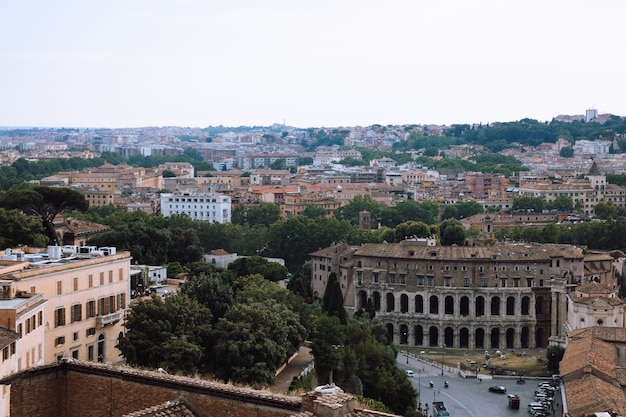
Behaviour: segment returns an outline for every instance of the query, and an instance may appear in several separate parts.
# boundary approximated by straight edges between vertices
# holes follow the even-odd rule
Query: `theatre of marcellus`
[[[396,345],[478,349],[522,349],[548,346],[554,344],[565,345],[567,333],[567,295],[579,285],[589,282],[598,282],[609,288],[616,288],[611,255],[586,255],[582,249],[572,245],[548,244],[499,243],[485,246],[438,246],[433,239],[409,239],[398,243],[367,244],[355,247],[342,243],[311,253],[311,284],[314,297],[323,295],[330,274],[335,271],[343,293],[345,308],[349,314],[365,308],[370,301],[377,317],[386,327],[389,335]]]

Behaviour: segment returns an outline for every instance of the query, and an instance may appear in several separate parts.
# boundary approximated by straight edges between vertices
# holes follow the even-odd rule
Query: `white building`
[[[226,223],[231,221],[231,197],[214,193],[204,193],[186,192],[184,193],[167,193],[161,194],[161,214],[166,217],[177,214],[185,214],[195,220],[200,220],[221,223]]]

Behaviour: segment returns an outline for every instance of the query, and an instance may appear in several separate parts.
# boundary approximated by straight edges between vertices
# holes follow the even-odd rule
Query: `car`
[[[505,394],[506,392],[506,388],[503,386],[492,386],[488,388],[489,392],[491,392]]]
[[[414,372],[411,370],[406,370],[406,375],[411,378],[415,377],[414,376]]]

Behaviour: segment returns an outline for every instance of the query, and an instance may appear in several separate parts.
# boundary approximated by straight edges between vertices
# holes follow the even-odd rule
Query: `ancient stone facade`
[[[337,272],[344,296],[344,304],[349,312],[365,309],[370,301],[378,318],[386,325],[389,335],[395,344],[408,346],[483,349],[519,349],[541,347],[564,342],[568,288],[584,282],[584,255],[580,249],[570,245],[534,244],[499,244],[484,247],[426,246],[417,241],[408,240],[395,244],[367,244],[355,249],[341,244],[312,253],[312,290],[319,295],[323,294],[329,273]]]

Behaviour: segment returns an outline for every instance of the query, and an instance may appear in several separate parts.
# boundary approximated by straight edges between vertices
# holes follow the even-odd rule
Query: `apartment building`
[[[562,182],[538,181],[524,181],[520,183],[519,190],[519,195],[543,198],[548,202],[552,202],[558,197],[562,195],[572,199],[575,205],[578,203],[583,209],[586,216],[593,216],[595,207],[600,202],[610,202],[619,207],[624,207],[626,203],[626,189],[618,186],[607,184],[605,175],[598,173],[595,163],[591,171],[596,171],[592,174],[586,175],[584,179],[573,179]]]
[[[5,310],[16,309],[16,313],[2,312],[5,320],[15,313],[15,330],[21,337],[17,363],[18,369],[40,363],[51,363],[66,357],[82,360],[114,363],[120,360],[119,351],[114,347],[123,333],[123,320],[130,298],[129,270],[131,257],[129,252],[117,252],[114,247],[68,246],[51,246],[46,249],[31,248],[27,251],[5,250],[0,269],[0,282],[4,284],[7,303],[0,299],[0,307]],[[34,330],[43,331],[43,347],[37,335],[31,342],[26,336]],[[24,303],[27,296],[29,300],[20,311],[19,302]],[[43,304],[41,310],[37,295],[41,295]]]
[[[29,367],[43,364],[44,342],[43,309],[46,301],[41,294],[17,292],[17,282],[10,280],[0,280],[0,349],[2,353],[0,365],[0,377],[11,375]],[[0,416],[5,417],[10,416],[10,386],[3,385],[0,394]],[[12,262],[0,261],[0,270],[11,269]]]
[[[580,249],[570,245],[526,244],[499,244],[485,247],[429,246],[418,240],[408,240],[395,244],[366,244],[356,249],[342,243],[312,253],[312,292],[317,296],[323,295],[330,273],[336,272],[344,297],[344,305],[350,313],[366,307],[368,301],[373,304],[377,318],[384,323],[393,342],[400,345],[424,347],[440,347],[483,349],[509,349],[532,348],[564,343],[567,299],[567,289],[587,281],[585,257]],[[608,262],[609,271],[601,274],[597,279],[607,281],[612,275],[612,265]]]
[[[231,197],[225,195],[213,193],[205,193],[185,192],[183,193],[164,193],[160,195],[161,211],[162,216],[169,216],[179,214],[185,214],[195,220],[200,220],[221,223],[227,223],[231,221]]]

